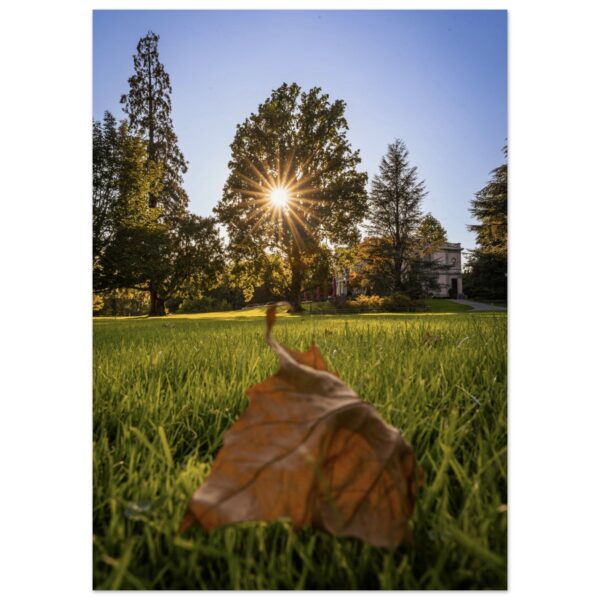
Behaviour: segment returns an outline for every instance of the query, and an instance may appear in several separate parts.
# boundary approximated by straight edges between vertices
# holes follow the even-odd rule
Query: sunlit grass
[[[167,319],[192,319],[215,320],[248,319],[256,319],[265,318],[266,308],[262,306],[253,308],[218,312],[175,314],[168,315]],[[450,300],[438,299],[432,299],[425,302],[427,310],[424,312],[408,313],[404,316],[422,316],[430,314],[447,315],[471,311],[470,307],[455,303]],[[96,317],[95,321],[112,321],[116,320],[149,319],[165,321],[165,317],[152,317],[141,316],[139,317]],[[316,310],[331,310],[334,308],[326,301],[312,303]],[[290,318],[299,318],[298,314],[288,314],[284,307],[278,309],[279,317]],[[303,304],[308,317],[310,314],[310,306],[308,302]],[[398,313],[376,313],[380,316],[398,316]],[[369,313],[353,315],[347,315],[347,317],[367,317]]]
[[[314,339],[331,367],[411,441],[427,476],[413,519],[414,544],[391,552],[374,548],[356,540],[338,539],[312,530],[292,531],[286,523],[245,525],[221,529],[209,534],[196,528],[178,536],[176,531],[192,492],[206,476],[224,433],[246,406],[244,390],[273,372],[277,360],[265,344],[263,309],[227,313],[190,315],[185,318],[96,320],[94,344],[94,586],[99,589],[505,589],[506,585],[507,476],[506,471],[506,315],[496,313],[440,315],[302,317],[282,315],[274,334],[286,345],[305,350]]]

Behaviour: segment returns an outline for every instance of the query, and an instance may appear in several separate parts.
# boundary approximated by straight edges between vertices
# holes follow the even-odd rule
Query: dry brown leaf
[[[288,517],[296,528],[310,526],[323,529],[335,535],[356,537],[376,546],[393,548],[405,538],[422,472],[416,463],[412,447],[405,441],[398,430],[386,424],[373,407],[363,401],[339,377],[328,371],[319,350],[314,345],[305,353],[285,348],[270,336],[276,316],[276,304],[267,311],[267,341],[279,357],[280,369],[276,374],[247,390],[250,401],[247,410],[224,435],[224,444],[217,456],[209,476],[194,493],[180,531],[197,521],[206,531],[228,524],[249,521],[270,521]]]

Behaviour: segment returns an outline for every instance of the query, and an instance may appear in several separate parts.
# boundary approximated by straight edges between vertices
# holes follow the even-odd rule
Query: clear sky
[[[99,120],[106,109],[122,119],[119,97],[127,92],[137,41],[150,30],[160,34],[159,56],[171,78],[174,127],[190,169],[184,178],[191,211],[207,217],[219,199],[228,174],[227,165],[235,128],[283,82],[296,82],[304,89],[318,85],[333,98],[346,100],[351,147],[361,150],[362,167],[372,178],[389,143],[396,138],[404,140],[428,190],[423,209],[439,219],[448,232],[449,241],[462,243],[466,249],[475,247],[474,235],[467,231],[469,200],[489,180],[489,172],[503,161],[502,147],[507,139],[507,12],[501,11],[94,11],[93,117]]]

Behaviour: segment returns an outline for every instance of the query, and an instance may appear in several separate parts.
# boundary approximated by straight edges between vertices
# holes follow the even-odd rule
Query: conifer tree
[[[415,268],[424,269],[422,250],[419,243],[418,229],[422,221],[422,203],[426,193],[424,181],[418,178],[417,167],[409,165],[407,148],[403,141],[397,139],[389,145],[387,153],[382,159],[378,174],[374,176],[369,199],[369,221],[367,229],[370,235],[370,251],[378,253],[377,260],[372,263],[377,265],[378,287],[385,289],[389,292],[405,292],[414,294]]]
[[[171,99],[172,89],[169,76],[159,59],[158,48],[159,36],[150,31],[146,36],[140,39],[137,46],[137,53],[133,56],[134,74],[129,79],[129,92],[121,97],[123,109],[129,119],[129,123],[132,133],[138,135],[147,141],[148,160],[160,164],[162,169],[161,190],[159,194],[150,194],[149,203],[152,208],[157,206],[161,208],[164,217],[179,213],[188,207],[188,197],[182,186],[183,176],[187,170],[187,163],[179,147],[171,116]]]
[[[464,282],[464,290],[468,295],[491,299],[503,299],[507,297],[508,239],[508,166],[506,161],[491,172],[492,178],[475,196],[471,202],[470,212],[480,223],[468,225],[468,229],[476,233],[477,246],[470,254],[466,267]],[[507,145],[503,149],[505,157],[507,157]]]
[[[477,192],[471,203],[470,213],[481,223],[469,225],[468,229],[475,232],[479,249],[484,252],[506,257],[507,253],[508,231],[508,218],[507,214],[508,202],[508,167],[506,162],[491,172],[492,178],[482,189]],[[507,154],[506,145],[503,150],[506,158]]]
[[[148,194],[148,203],[150,208],[159,208],[161,212],[160,221],[168,227],[178,227],[182,218],[187,219],[186,214],[189,199],[183,187],[183,176],[187,170],[187,163],[179,147],[171,116],[171,99],[172,89],[169,76],[159,58],[158,48],[159,36],[151,31],[138,42],[136,53],[133,57],[134,73],[129,79],[129,92],[121,98],[124,112],[128,115],[130,126],[133,132],[146,140],[148,162],[160,165],[162,174],[160,192]],[[164,281],[154,278],[149,281],[150,297],[150,315],[155,316],[165,315]],[[165,270],[160,263],[169,251],[168,246],[160,246],[165,237],[155,236],[146,239],[148,246],[151,242],[156,245],[147,255],[147,259],[157,261],[149,271],[157,278]]]

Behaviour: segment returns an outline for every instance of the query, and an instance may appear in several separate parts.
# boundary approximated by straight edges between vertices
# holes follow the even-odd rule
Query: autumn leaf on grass
[[[296,528],[307,526],[323,529],[334,535],[356,537],[373,545],[392,548],[399,544],[408,533],[408,524],[422,476],[409,443],[405,441],[398,430],[386,424],[372,406],[364,402],[339,377],[328,371],[319,350],[313,345],[306,353],[285,348],[270,336],[278,305],[271,305],[267,313],[267,341],[279,357],[280,369],[276,374],[247,390],[250,401],[247,410],[224,435],[224,443],[214,462],[210,475],[194,493],[180,530],[195,522],[207,530],[228,524],[250,521],[270,521],[288,517]]]

